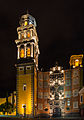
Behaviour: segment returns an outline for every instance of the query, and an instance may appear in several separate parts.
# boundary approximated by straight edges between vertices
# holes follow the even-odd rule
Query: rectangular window
[[[76,102],[73,102],[73,108],[78,108],[78,101],[74,101]]]
[[[30,47],[27,47],[27,57],[30,57],[31,55]]]
[[[44,88],[48,88],[48,82],[44,82]]]
[[[38,75],[38,79],[41,80],[43,80],[43,74],[42,73]]]
[[[38,108],[39,110],[43,110],[43,104],[39,103],[38,103]]]
[[[24,58],[24,48],[21,48],[20,53],[20,57],[23,58]]]
[[[73,97],[79,96],[78,95],[78,89],[74,89],[76,90],[73,90]]]
[[[41,88],[43,88],[43,82],[39,81],[38,83],[38,87]]]
[[[43,97],[43,92],[38,92],[38,98],[42,99]]]
[[[26,70],[31,70],[31,66],[26,66]]]
[[[24,67],[19,67],[19,71],[24,71]]]
[[[72,84],[75,85],[79,84],[79,80],[80,82],[79,77],[74,77],[76,78],[73,78]]]
[[[80,103],[83,103],[83,95],[80,95]]]
[[[79,75],[79,70],[77,69],[73,69],[72,73],[72,77],[78,77]]]
[[[48,99],[48,92],[44,92],[44,99]]]
[[[23,84],[23,91],[26,91],[27,87],[26,88],[26,84]]]
[[[48,74],[44,74],[44,80],[48,80],[49,79],[49,75]]]

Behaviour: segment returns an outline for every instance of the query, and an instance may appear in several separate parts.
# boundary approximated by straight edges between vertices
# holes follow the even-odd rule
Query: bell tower
[[[20,116],[30,117],[34,117],[36,113],[37,99],[37,79],[38,63],[39,48],[38,45],[38,38],[36,30],[36,23],[35,18],[30,15],[31,14],[27,14],[22,16],[19,23],[20,23],[20,27],[17,28],[18,38],[15,42],[17,46],[17,66],[16,64],[17,72],[17,83],[16,87],[17,97],[17,102],[16,106],[17,110],[17,115]]]

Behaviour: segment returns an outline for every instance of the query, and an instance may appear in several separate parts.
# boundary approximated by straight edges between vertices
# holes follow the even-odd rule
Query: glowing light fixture
[[[58,67],[59,72],[61,69],[61,67]]]
[[[64,70],[60,71],[63,73],[64,73]]]
[[[50,75],[51,74],[54,72],[50,71]]]
[[[72,67],[75,68],[75,66]]]
[[[55,67],[53,67],[53,71],[55,71]]]

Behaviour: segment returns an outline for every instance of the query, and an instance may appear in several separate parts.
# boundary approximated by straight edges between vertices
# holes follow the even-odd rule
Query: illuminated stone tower
[[[70,61],[71,73],[71,92],[72,90],[71,97],[71,112],[73,116],[78,116],[80,114],[79,103],[79,91],[83,86],[83,55],[82,54],[80,55],[73,55],[70,57]]]
[[[38,38],[36,30],[36,23],[35,18],[28,14],[24,15],[23,15],[20,20],[20,27],[17,28],[18,38],[15,42],[17,46],[17,66],[16,64],[17,72],[17,106],[16,104],[17,110],[17,115],[21,116],[30,117],[34,117],[36,113],[37,101],[37,78],[38,62],[39,49],[38,44]]]

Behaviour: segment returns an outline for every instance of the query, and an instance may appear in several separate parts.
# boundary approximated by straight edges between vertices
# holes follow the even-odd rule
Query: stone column
[[[33,57],[33,43],[29,44],[31,45],[31,57]]]
[[[18,50],[17,53],[18,51],[17,55],[17,59],[20,59],[20,45],[17,46]]]
[[[25,53],[24,58],[26,58],[26,45],[28,44],[24,44],[24,49]]]

